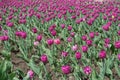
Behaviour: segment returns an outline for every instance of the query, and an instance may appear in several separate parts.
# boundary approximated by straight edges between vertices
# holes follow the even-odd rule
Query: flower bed
[[[5,0],[0,2],[0,80],[115,80],[119,80],[120,78],[120,22],[120,2],[115,1],[111,2],[100,2],[81,0],[23,0],[19,1],[15,0]]]

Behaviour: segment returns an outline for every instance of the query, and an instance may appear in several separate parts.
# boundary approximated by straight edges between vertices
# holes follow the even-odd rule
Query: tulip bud
[[[48,61],[48,59],[46,55],[44,54],[42,55],[41,55],[40,59],[43,63],[47,63]]]
[[[76,52],[75,55],[76,59],[81,59],[82,56],[80,52]]]
[[[106,51],[102,50],[99,52],[99,58],[103,59],[106,58]]]
[[[37,41],[41,41],[42,39],[42,35],[38,35],[36,38]]]
[[[58,45],[59,44],[61,43],[60,39],[56,39],[55,38],[54,43]]]
[[[86,46],[82,46],[82,50],[83,52],[87,52],[88,51],[88,47]]]
[[[33,78],[34,76],[34,72],[31,70],[29,70],[27,74],[29,75],[29,78]]]
[[[48,45],[52,45],[54,42],[54,40],[52,39],[48,39],[47,42]]]
[[[86,66],[86,68],[85,66],[83,70],[86,75],[92,74],[91,73],[92,71],[90,66]]]
[[[64,65],[66,66],[62,66],[61,69],[64,74],[69,74],[71,71],[71,67],[68,65]]]

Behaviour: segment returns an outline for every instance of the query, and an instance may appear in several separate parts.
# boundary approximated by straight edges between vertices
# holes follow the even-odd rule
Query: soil
[[[18,57],[17,58],[17,54],[18,54],[20,53],[15,54],[17,53],[12,53],[11,56],[12,62],[14,66],[13,67],[14,70],[18,69],[18,68],[22,70],[24,73],[28,73],[26,72],[30,69],[29,68],[25,62],[25,61]]]

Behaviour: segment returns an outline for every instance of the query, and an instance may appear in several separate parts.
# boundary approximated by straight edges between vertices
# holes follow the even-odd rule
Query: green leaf
[[[29,65],[31,69],[38,75],[39,75],[40,71],[40,67],[36,66],[36,65],[32,59],[31,59],[28,65],[28,67]]]
[[[15,76],[13,80],[20,80],[16,77]]]
[[[118,65],[116,61],[114,65],[117,72],[120,78],[120,70]]]
[[[9,78],[11,80],[13,80],[16,75],[16,73],[14,72],[12,73],[10,73]]]
[[[97,75],[94,69],[92,72],[92,80],[97,80]]]
[[[22,79],[25,80],[29,80],[29,75],[27,75]]]
[[[23,71],[19,69],[17,69],[16,72],[19,76],[24,77],[25,75]]]
[[[106,74],[111,74],[112,76],[112,72],[110,68],[107,68],[106,70]]]
[[[10,60],[10,52],[6,51],[7,50],[2,50],[1,55],[2,53],[2,56],[9,60]]]

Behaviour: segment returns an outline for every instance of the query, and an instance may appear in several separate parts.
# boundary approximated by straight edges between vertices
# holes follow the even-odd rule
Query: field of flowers
[[[118,1],[101,2],[89,0],[1,0],[0,5],[0,80],[120,80],[120,2]]]

